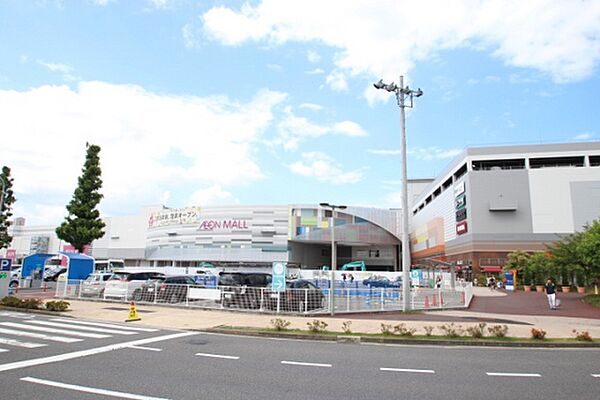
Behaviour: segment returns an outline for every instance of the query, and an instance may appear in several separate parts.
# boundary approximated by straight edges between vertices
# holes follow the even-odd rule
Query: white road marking
[[[541,377],[541,374],[537,373],[514,373],[494,372],[487,372],[485,373],[489,376],[493,376],[512,377]]]
[[[23,342],[13,339],[6,338],[0,337],[0,344],[4,344],[12,346],[27,348],[37,348],[47,346],[46,344],[33,343],[29,342]]]
[[[76,329],[86,331],[90,331],[94,332],[114,334],[129,335],[133,335],[138,334],[138,332],[110,329],[96,327],[86,326],[81,326],[64,323],[54,322],[39,320],[29,321],[27,322],[30,323],[54,327]]]
[[[61,329],[51,328],[24,324],[18,323],[4,322],[0,324],[0,325],[5,326],[29,330],[51,333],[62,334],[90,338],[94,338],[98,339],[111,337],[111,335],[79,332]]]
[[[3,352],[7,352],[10,350],[5,349],[1,349],[0,347],[0,353]]]
[[[75,338],[60,336],[52,336],[39,333],[21,331],[17,330],[1,328],[0,326],[0,333],[16,336],[20,336],[33,338],[53,341],[65,343],[73,343],[82,341],[84,339]]]
[[[196,353],[197,356],[207,357],[214,358],[229,359],[233,360],[237,360],[240,358],[237,356],[220,355],[216,354],[200,353]]]
[[[139,346],[129,346],[129,348],[134,349],[143,350],[159,352],[163,350],[162,349],[156,348],[147,347]]]
[[[331,368],[332,366],[332,364],[312,363],[305,362],[285,361],[281,361],[281,364],[290,365],[307,366],[322,367],[326,367]]]
[[[0,312],[0,316],[4,316],[22,319],[32,319],[36,317],[33,315],[15,312],[2,312],[1,314]]]
[[[109,328],[121,329],[134,331],[147,332],[157,332],[159,329],[124,326],[116,324],[103,323],[77,320],[64,318],[53,318],[52,321],[63,322],[67,322],[71,324],[84,325],[95,326]]]
[[[380,368],[380,371],[400,372],[419,373],[435,374],[435,370],[415,369],[411,369],[391,368]]]
[[[600,374],[591,374],[591,376],[596,378],[600,378]]]
[[[178,333],[143,339],[115,344],[108,345],[100,347],[52,356],[4,364],[0,364],[0,372],[45,364],[79,358],[117,350],[133,346],[143,345],[156,342],[190,336],[199,334],[196,332],[180,332]]]
[[[22,381],[50,386],[83,392],[115,397],[128,399],[143,400],[167,400],[169,399],[148,396],[128,393],[96,388],[89,387],[46,380],[32,377],[25,377],[20,379]]]

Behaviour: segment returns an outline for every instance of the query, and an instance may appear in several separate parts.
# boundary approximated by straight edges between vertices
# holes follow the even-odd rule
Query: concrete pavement
[[[505,324],[509,327],[508,336],[529,338],[532,326],[546,330],[548,338],[574,338],[573,330],[588,331],[593,338],[600,338],[600,311],[582,302],[574,296],[572,300],[573,308],[555,312],[542,310],[546,306],[544,294],[491,292],[483,288],[477,288],[476,296],[469,311],[454,310],[404,314],[400,313],[366,314],[313,317],[305,317],[282,315],[268,315],[251,312],[240,312],[194,309],[166,306],[137,305],[141,319],[137,324],[170,329],[187,329],[204,330],[224,325],[228,326],[262,328],[271,327],[270,321],[278,317],[291,322],[290,328],[307,330],[307,322],[318,319],[328,323],[327,330],[341,332],[343,322],[352,321],[351,328],[353,332],[366,333],[380,333],[382,323],[395,325],[402,322],[417,329],[417,334],[424,334],[424,326],[434,326],[433,334],[442,334],[440,326],[452,322],[465,328],[483,322],[490,325]],[[76,300],[71,302],[71,309],[67,314],[74,317],[119,322],[123,322],[128,314],[128,305],[124,303],[112,303]],[[526,314],[504,313],[504,308],[512,309],[516,308],[515,302],[520,304],[521,309]],[[480,311],[476,305],[478,301],[484,302],[486,311]],[[527,314],[539,309],[537,315]]]

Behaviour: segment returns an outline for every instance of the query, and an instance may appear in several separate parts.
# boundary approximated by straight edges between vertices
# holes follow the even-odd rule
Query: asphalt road
[[[0,349],[10,350],[0,353],[0,399],[104,399],[108,398],[163,399],[443,399],[558,399],[566,396],[571,399],[594,399],[599,397],[600,385],[600,351],[592,349],[585,350],[470,348],[448,348],[433,346],[405,346],[341,344],[320,342],[251,338],[200,333],[155,330],[128,335],[109,334],[109,338],[85,338],[81,342],[56,344],[34,348],[23,348],[0,343]],[[19,317],[0,315],[0,329],[22,329],[10,324]],[[47,322],[56,322],[49,318],[36,316],[40,327],[48,327]],[[88,327],[106,329],[90,321]],[[39,339],[29,337],[26,341],[46,343]],[[0,338],[9,339],[9,334],[0,332]],[[76,333],[78,327],[64,328]],[[128,325],[122,331],[132,331]]]

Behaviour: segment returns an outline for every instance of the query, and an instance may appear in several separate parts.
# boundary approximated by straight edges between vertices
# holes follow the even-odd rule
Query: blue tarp
[[[40,275],[38,279],[42,279],[44,270],[45,263],[48,258],[52,258],[56,254],[50,254],[38,253],[40,254],[35,254],[25,257],[23,261],[21,277],[24,278],[33,277],[34,271],[38,271]]]
[[[94,258],[84,254],[68,252],[59,252],[60,255],[67,257],[68,261],[68,273],[67,278],[70,282],[70,280],[82,280],[87,278],[94,270]]]

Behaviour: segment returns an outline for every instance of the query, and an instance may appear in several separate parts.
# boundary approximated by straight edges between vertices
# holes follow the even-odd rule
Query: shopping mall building
[[[433,259],[440,259],[473,271],[493,271],[504,265],[508,252],[518,249],[536,251],[565,234],[573,233],[600,216],[600,142],[467,148],[435,179],[410,180],[409,185],[411,251],[413,264],[429,263]],[[235,206],[203,206],[171,209],[160,206],[142,209],[138,215],[106,218],[106,236],[93,242],[89,252],[97,259],[118,258],[133,266],[198,266],[201,262],[244,266],[269,265],[274,261],[285,261],[295,266],[317,268],[331,263],[331,219],[328,211],[316,205]],[[333,227],[338,250],[337,265],[352,261],[364,261],[369,270],[399,270],[401,226],[401,211],[350,206],[335,215]],[[12,229],[14,239],[9,253],[19,258],[35,252],[56,252],[64,247],[54,234],[54,226],[28,227],[23,218],[17,218]]]

